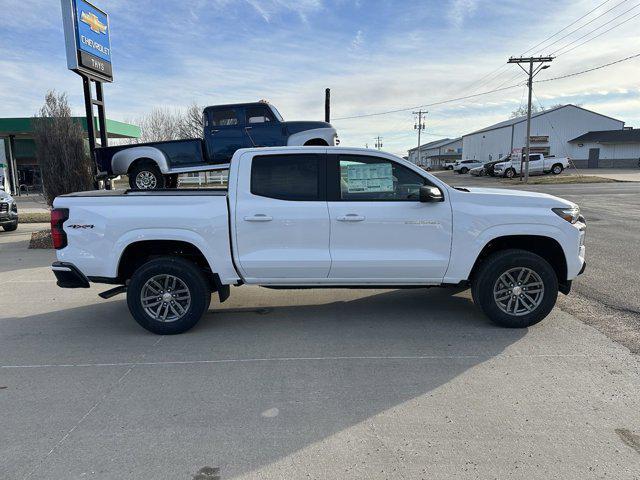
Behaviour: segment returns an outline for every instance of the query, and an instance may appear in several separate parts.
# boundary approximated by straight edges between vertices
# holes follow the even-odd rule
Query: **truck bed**
[[[177,168],[186,167],[203,164],[208,162],[202,139],[197,138],[193,139],[173,140],[155,142],[151,142],[96,148],[95,153],[96,161],[99,171],[109,174],[113,174],[112,165],[112,160],[115,154],[123,150],[130,149],[136,147],[154,147],[162,152],[171,168]]]

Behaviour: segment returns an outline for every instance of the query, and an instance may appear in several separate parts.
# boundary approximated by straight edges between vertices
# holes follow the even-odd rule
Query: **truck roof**
[[[203,111],[214,109],[224,108],[241,107],[265,106],[269,106],[270,104],[266,102],[249,102],[247,103],[237,103],[227,104],[213,105],[205,107]]]

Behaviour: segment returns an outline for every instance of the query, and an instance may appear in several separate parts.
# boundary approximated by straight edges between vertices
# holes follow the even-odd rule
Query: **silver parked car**
[[[17,205],[13,197],[5,191],[2,185],[0,185],[0,226],[2,226],[5,231],[13,231],[17,229],[18,225],[18,214]]]

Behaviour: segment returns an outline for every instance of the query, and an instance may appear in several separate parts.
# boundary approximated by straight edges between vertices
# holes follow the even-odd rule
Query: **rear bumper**
[[[85,275],[73,264],[66,262],[54,262],[51,268],[57,280],[57,285],[62,288],[89,288],[89,281]]]

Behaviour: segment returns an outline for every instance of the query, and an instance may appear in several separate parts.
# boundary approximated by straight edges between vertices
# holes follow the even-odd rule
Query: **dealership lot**
[[[640,228],[640,184],[528,186],[579,202],[588,220],[588,269],[548,319],[527,331],[496,328],[474,309],[468,291],[438,289],[394,290],[315,290],[281,291],[250,287],[234,288],[229,302],[214,302],[200,325],[184,335],[160,338],[141,329],[130,317],[122,295],[105,302],[96,296],[103,288],[63,290],[56,287],[48,267],[55,255],[49,250],[27,250],[29,232],[45,226],[21,224],[17,232],[0,234],[0,432],[0,468],[6,478],[60,479],[79,478],[194,478],[203,467],[219,468],[221,478],[636,478],[640,467],[640,361],[624,345],[637,352],[639,254],[635,246]],[[440,177],[455,184],[499,186],[499,181],[445,175]]]

